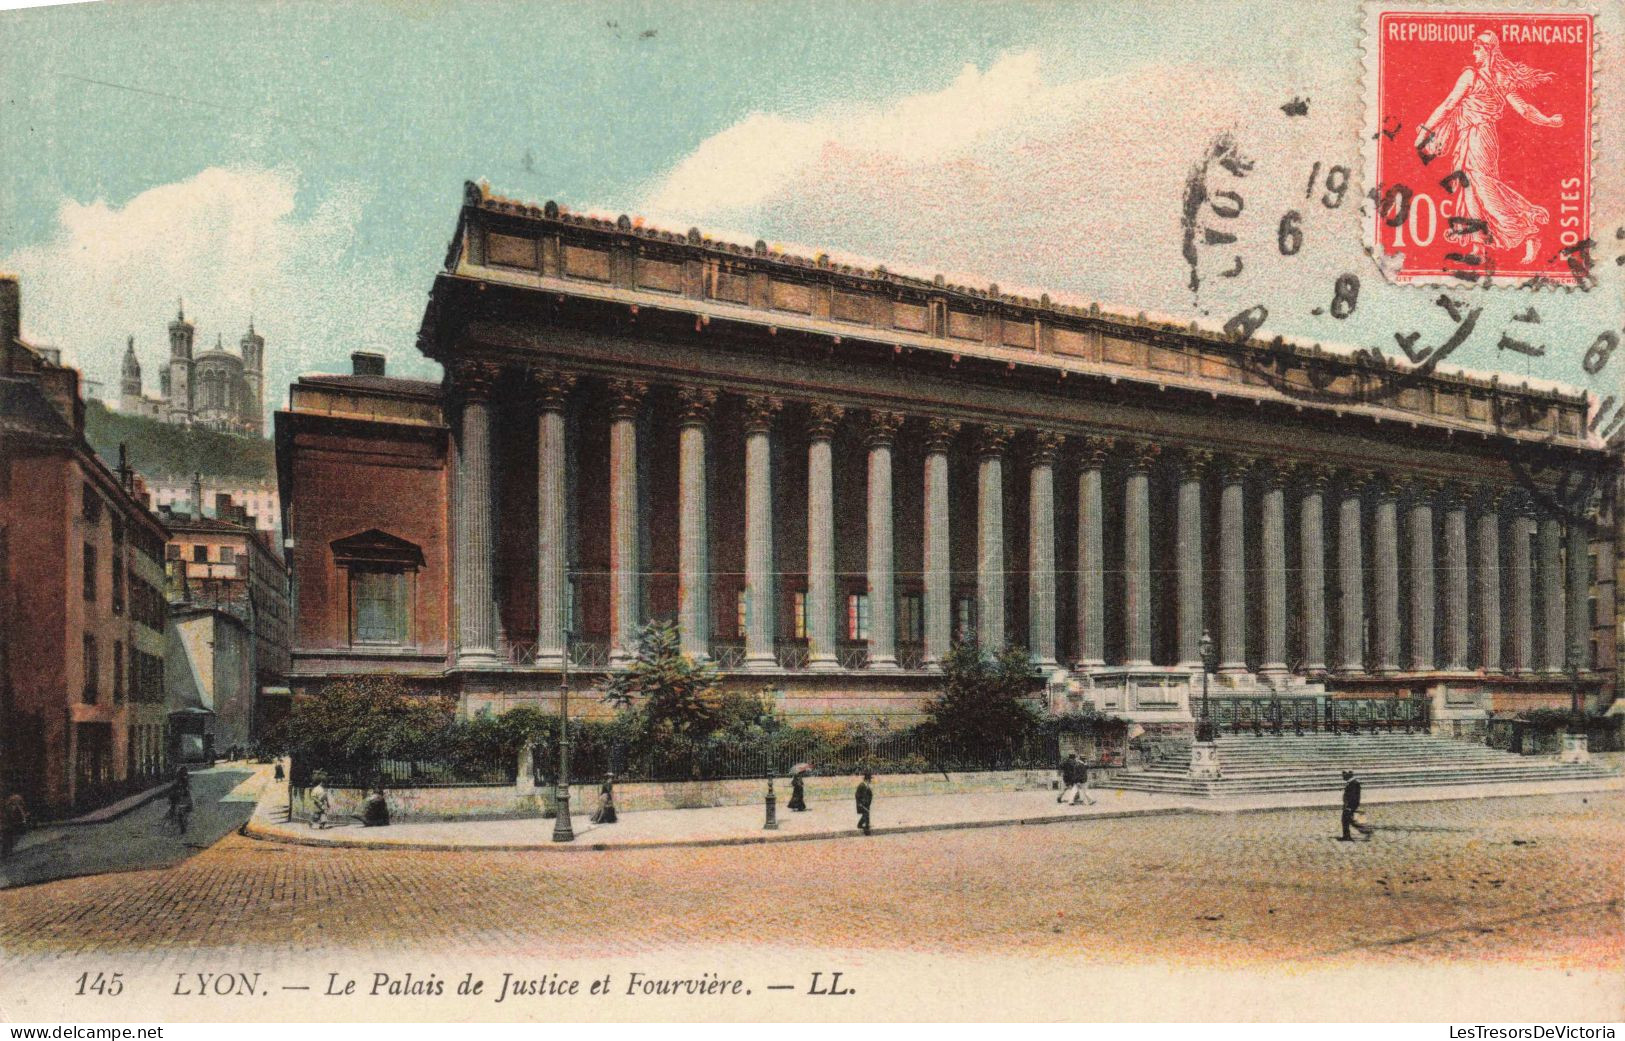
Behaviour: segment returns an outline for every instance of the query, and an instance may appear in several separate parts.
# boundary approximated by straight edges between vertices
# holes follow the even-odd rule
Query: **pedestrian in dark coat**
[[[855,792],[855,801],[858,818],[857,826],[866,835],[871,833],[870,813],[873,799],[873,790],[870,783],[872,779],[872,773],[865,772]]]
[[[598,807],[590,819],[591,823],[598,824],[616,823],[618,819],[613,797],[613,775],[607,775],[600,788],[600,799]]]
[[[1352,770],[1345,770],[1341,773],[1345,783],[1343,794],[1341,823],[1342,833],[1338,841],[1353,841],[1350,831],[1351,826],[1358,830],[1369,840],[1374,829],[1356,820],[1356,815],[1360,808],[1362,793],[1361,783],[1356,779]]]
[[[364,827],[373,827],[386,826],[390,825],[390,817],[386,799],[382,787],[376,787],[363,803],[362,822]]]
[[[0,859],[9,858],[27,827],[28,817],[25,802],[20,794],[14,792],[6,798],[4,805],[0,807]]]
[[[805,801],[805,782],[803,773],[796,773],[791,777],[792,789],[792,794],[787,807],[793,811],[805,811],[807,807]]]

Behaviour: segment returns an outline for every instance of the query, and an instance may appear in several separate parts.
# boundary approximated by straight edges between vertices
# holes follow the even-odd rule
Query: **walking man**
[[[20,794],[13,792],[6,799],[0,810],[0,859],[8,859],[14,851],[28,825],[28,816],[25,802]]]
[[[858,815],[857,827],[866,835],[871,834],[870,813],[873,797],[873,791],[870,783],[872,779],[872,773],[866,771],[862,776],[862,780],[855,790],[855,802]]]
[[[1343,794],[1341,822],[1342,834],[1338,841],[1353,841],[1350,831],[1351,826],[1358,830],[1369,840],[1374,829],[1356,820],[1356,816],[1360,808],[1362,791],[1360,782],[1356,779],[1352,770],[1345,770],[1341,773],[1345,783]]]

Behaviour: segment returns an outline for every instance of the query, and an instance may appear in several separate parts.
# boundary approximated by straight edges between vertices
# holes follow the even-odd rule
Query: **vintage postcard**
[[[1399,0],[1042,3],[115,0],[0,10],[0,1020],[26,1024],[964,1021],[1546,1023],[1553,1037],[1610,1037],[1625,1010],[1625,704],[1619,698],[1625,507],[1625,1]]]

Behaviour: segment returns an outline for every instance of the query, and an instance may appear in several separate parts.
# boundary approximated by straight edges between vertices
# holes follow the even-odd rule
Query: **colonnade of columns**
[[[1024,462],[1028,491],[1028,647],[1037,666],[1053,667],[1060,657],[1056,539],[1076,537],[1076,665],[1085,669],[1105,666],[1108,610],[1118,610],[1125,668],[1154,665],[1153,481],[1165,463],[1173,468],[1173,653],[1166,666],[1199,667],[1203,629],[1217,631],[1220,673],[1284,681],[1295,649],[1298,670],[1308,675],[1460,671],[1561,673],[1587,646],[1588,546],[1584,527],[1535,510],[1529,497],[1503,489],[1468,491],[1427,478],[1258,459],[1238,453],[987,424],[964,430],[956,420],[814,402],[804,410],[807,459],[807,669],[838,669],[833,440],[842,421],[861,423],[866,451],[866,579],[870,598],[868,669],[897,670],[898,659],[893,449],[906,425],[920,430],[924,456],[922,548],[924,657],[927,665],[943,658],[952,640],[949,455],[961,432],[974,434],[976,522],[976,638],[987,648],[1006,643],[1005,465]],[[498,660],[492,557],[495,549],[489,402],[498,372],[473,363],[457,368],[458,430],[454,454],[454,584],[460,664],[477,667]],[[778,669],[772,456],[783,401],[768,395],[743,397],[745,669]],[[678,387],[678,616],[684,652],[704,657],[711,647],[708,469],[716,388]],[[576,377],[547,370],[533,373],[538,405],[538,665],[558,665],[564,657],[568,554],[565,409]],[[638,417],[650,388],[639,380],[608,380],[610,664],[626,660],[640,624]],[[1057,533],[1056,472],[1065,457],[1077,467],[1076,532]],[[1108,606],[1105,544],[1108,510],[1120,518],[1122,602]],[[1217,523],[1217,605],[1205,606],[1206,527]],[[1121,467],[1121,501],[1108,502],[1106,470]],[[1288,516],[1296,506],[1297,566],[1289,569]],[[1335,527],[1336,554],[1327,568],[1327,510]],[[1296,604],[1298,646],[1289,648],[1289,606]],[[1406,593],[1408,647],[1400,647],[1402,590]],[[1442,655],[1435,646],[1435,608],[1443,610]],[[1248,546],[1253,543],[1261,576],[1249,582]],[[1217,514],[1209,517],[1206,487],[1217,483]],[[1336,603],[1336,628],[1328,629],[1328,600]],[[1478,641],[1472,646],[1470,616],[1478,619]],[[1470,522],[1477,552],[1468,557]]]

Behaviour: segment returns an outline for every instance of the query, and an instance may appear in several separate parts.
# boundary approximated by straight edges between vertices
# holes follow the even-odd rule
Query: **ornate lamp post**
[[[1197,742],[1211,743],[1216,740],[1215,728],[1210,716],[1209,695],[1209,674],[1214,671],[1216,658],[1214,642],[1209,632],[1204,629],[1200,639],[1199,646],[1203,669],[1202,676],[1202,692],[1201,717],[1197,729]]]
[[[1222,773],[1216,750],[1216,728],[1210,715],[1209,692],[1209,674],[1215,670],[1217,664],[1214,642],[1208,632],[1204,630],[1200,642],[1200,649],[1202,660],[1202,693],[1201,714],[1196,731],[1196,739],[1192,746],[1188,775],[1194,779],[1217,780]]]
[[[1559,761],[1566,763],[1589,763],[1588,739],[1585,724],[1580,661],[1571,654],[1566,670],[1571,684],[1571,709],[1568,727],[1563,739]]]
[[[765,813],[764,830],[777,830],[779,826],[776,815],[775,777],[776,773],[776,732],[779,726],[779,720],[770,713],[762,716],[760,722],[761,727],[768,736],[769,751],[767,769],[767,787],[765,797]]]
[[[569,784],[569,738],[568,734],[569,706],[569,671],[571,660],[571,631],[567,626],[563,632],[563,658],[560,687],[559,738],[559,771],[555,791],[556,814],[552,842],[571,842],[574,836],[571,818]]]

